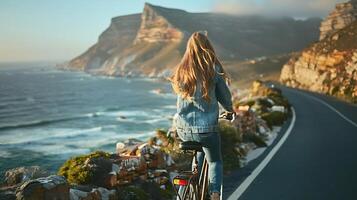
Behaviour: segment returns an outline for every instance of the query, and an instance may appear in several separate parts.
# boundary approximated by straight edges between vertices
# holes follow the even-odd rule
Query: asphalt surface
[[[242,200],[333,200],[353,200],[357,199],[357,106],[340,101],[334,98],[299,90],[282,87],[280,87],[294,108],[296,115],[296,120],[293,128],[288,138],[267,165],[243,193],[238,199]],[[289,125],[291,120],[284,124],[281,133],[274,143],[258,159],[253,161],[247,166],[225,177],[223,199],[228,198],[235,190],[252,172],[281,138]]]

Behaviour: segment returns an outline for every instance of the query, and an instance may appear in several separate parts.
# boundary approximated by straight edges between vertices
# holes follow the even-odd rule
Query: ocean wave
[[[169,121],[169,119],[165,118],[159,118],[155,119],[151,119],[142,121],[145,123],[151,124],[152,123],[156,123],[164,121]]]
[[[8,134],[0,136],[0,144],[12,145],[15,144],[17,145],[20,144],[23,144],[19,146],[36,146],[36,144],[45,145],[48,143],[62,143],[69,140],[71,141],[73,138],[77,138],[82,136],[89,135],[94,134],[92,133],[102,132],[103,127],[99,126],[100,127],[96,127],[85,129],[77,129],[63,128],[45,129],[27,130],[20,131],[14,130],[8,132]]]
[[[106,108],[103,110],[104,112],[109,111],[116,111],[120,110],[120,107],[118,106],[114,107],[110,107]]]
[[[21,116],[26,115],[33,114],[34,111],[35,113],[38,108],[39,110],[39,106],[35,105],[24,106],[16,105],[18,107],[4,107],[4,108],[0,113],[0,119],[1,117],[8,118],[6,117]]]
[[[127,118],[125,117],[142,116],[151,116],[151,114],[146,111],[141,111],[135,110],[129,111],[131,110],[120,110],[122,111],[117,111],[101,112],[103,111],[97,112],[94,114],[97,116],[107,116],[120,117]]]
[[[55,155],[60,157],[67,158],[72,155],[76,155],[88,153],[95,149],[101,148],[108,145],[112,146],[110,150],[114,150],[115,146],[113,145],[117,142],[126,140],[128,138],[135,138],[143,140],[155,134],[155,132],[135,133],[121,133],[120,135],[114,132],[103,132],[101,137],[94,135],[91,137],[84,140],[72,140],[74,139],[62,141],[61,143],[52,143],[38,142],[34,144],[30,145],[24,145],[23,148],[24,149],[43,153],[45,155]]]
[[[143,120],[142,120],[130,118],[117,117],[116,120],[120,122],[130,123],[139,124],[152,124],[161,122],[166,121],[170,121],[169,118],[168,118],[161,116],[159,117],[154,118]]]
[[[176,98],[176,95],[172,93],[165,92],[161,92],[157,90],[153,90],[149,91],[149,93],[154,94],[161,97],[166,98]]]
[[[42,120],[30,121],[32,122],[13,124],[7,125],[0,127],[0,130],[4,130],[20,128],[24,128],[40,126],[52,124],[62,122],[68,121],[81,119],[95,116],[91,113],[87,114],[81,115],[76,116],[59,118],[55,119]]]
[[[168,109],[177,109],[177,106],[175,105],[166,105],[164,106],[163,107],[163,108]]]
[[[5,97],[1,97],[0,100],[1,104],[0,105],[6,105],[10,103],[15,104],[17,102],[25,102],[34,97],[32,97],[28,96],[30,97],[21,97],[7,96],[3,96]]]
[[[13,155],[9,152],[4,150],[1,150],[0,153],[0,158],[11,158],[12,156]]]

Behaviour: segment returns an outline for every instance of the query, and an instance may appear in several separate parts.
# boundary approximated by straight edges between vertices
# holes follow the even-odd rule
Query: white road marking
[[[290,134],[295,124],[296,118],[296,116],[294,108],[292,106],[292,113],[293,115],[292,120],[287,130],[283,136],[280,140],[275,146],[264,159],[255,169],[243,182],[228,198],[228,200],[237,200],[244,192],[265,167],[277,152],[286,140]]]
[[[354,126],[357,127],[357,124],[353,121],[351,120],[336,109],[332,106],[326,102],[314,96],[298,91],[297,92],[305,96],[315,100],[316,101],[317,101],[323,104],[329,108],[336,113],[345,120],[350,123]]]

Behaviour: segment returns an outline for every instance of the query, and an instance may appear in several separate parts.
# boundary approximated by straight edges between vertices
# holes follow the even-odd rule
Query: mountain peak
[[[144,13],[146,9],[151,9],[158,12],[168,13],[171,12],[179,12],[188,13],[185,11],[180,9],[172,8],[164,7],[152,4],[146,2],[144,5]]]
[[[145,3],[142,14],[137,14],[117,17],[113,18],[111,25],[100,35],[98,42],[81,55],[70,61],[68,68],[109,75],[127,75],[144,74],[152,76],[160,76],[172,70],[181,59],[185,49],[188,37],[191,33],[201,30],[207,30],[210,38],[221,60],[236,60],[281,54],[302,49],[308,44],[317,39],[320,21],[310,20],[297,21],[292,19],[266,19],[256,16],[237,16],[213,13],[190,13],[183,10],[163,7]],[[279,29],[279,36],[275,31]]]
[[[165,16],[174,12],[185,12],[185,11],[157,6],[147,3],[145,3],[144,9],[142,15],[142,20],[141,25],[134,43],[147,42],[160,42],[179,41],[183,38],[183,34],[180,30],[173,26],[173,24],[168,20],[169,19]]]
[[[144,7],[144,13],[145,11],[145,10],[150,9],[155,9],[156,6],[152,4],[145,2]]]

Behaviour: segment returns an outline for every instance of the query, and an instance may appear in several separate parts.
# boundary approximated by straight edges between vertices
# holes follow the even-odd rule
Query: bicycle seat
[[[181,143],[180,142],[179,148],[182,150],[193,150],[202,152],[203,151],[202,146],[203,145],[199,142],[191,141],[185,141]]]

